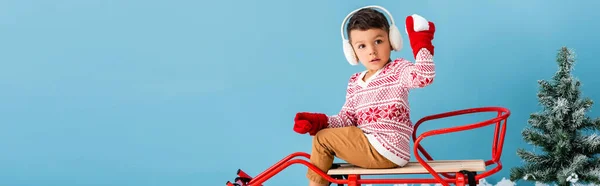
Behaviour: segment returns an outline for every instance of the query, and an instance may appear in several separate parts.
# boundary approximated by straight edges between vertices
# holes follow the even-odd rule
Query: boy
[[[413,130],[409,114],[408,93],[411,88],[420,88],[431,84],[435,75],[433,60],[434,49],[432,42],[435,29],[434,24],[415,14],[406,18],[406,29],[415,60],[414,64],[402,58],[391,61],[390,57],[391,50],[399,50],[401,46],[401,37],[394,25],[390,26],[385,16],[371,7],[358,9],[348,21],[347,31],[352,54],[366,67],[365,71],[353,74],[349,80],[347,89],[346,100],[339,114],[330,116],[320,113],[300,112],[296,114],[294,127],[294,131],[303,134],[308,133],[314,136],[310,162],[326,173],[331,167],[335,156],[351,164],[365,168],[383,168],[402,167],[409,161],[410,157],[409,143]],[[325,186],[330,185],[328,181],[309,169],[307,175],[311,186]]]

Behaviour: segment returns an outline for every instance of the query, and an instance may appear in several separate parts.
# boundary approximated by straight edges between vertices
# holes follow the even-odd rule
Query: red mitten
[[[328,122],[328,118],[327,115],[320,113],[316,113],[300,112],[296,114],[294,127],[294,131],[295,131],[301,134],[304,134],[308,132],[311,136],[315,135],[318,131],[322,129],[327,127]]]
[[[432,45],[432,41],[434,37],[435,30],[435,26],[433,22],[428,21],[424,18],[416,14],[410,15],[412,16],[407,16],[406,21],[406,31],[408,35],[410,42],[411,47],[413,51],[413,54],[415,58],[418,53],[422,48],[426,48],[433,56],[434,52],[434,46]]]
[[[295,132],[302,134],[304,134],[310,131],[312,127],[312,126],[309,121],[305,120],[295,120],[294,128],[293,128]]]

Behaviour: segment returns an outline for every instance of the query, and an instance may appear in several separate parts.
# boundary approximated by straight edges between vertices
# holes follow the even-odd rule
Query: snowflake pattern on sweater
[[[435,76],[435,67],[433,61],[433,57],[427,49],[423,48],[417,53],[415,63],[402,58],[397,59],[387,64],[365,81],[362,80],[365,74],[365,71],[353,74],[349,79],[346,96],[346,100],[340,112],[336,115],[332,115],[328,116],[328,127],[333,128],[339,127],[356,126],[364,131],[370,142],[378,152],[391,161],[402,166],[408,162],[410,158],[410,148],[409,150],[410,137],[413,131],[413,125],[410,119],[410,110],[408,100],[408,94],[411,89],[424,87],[432,83]]]

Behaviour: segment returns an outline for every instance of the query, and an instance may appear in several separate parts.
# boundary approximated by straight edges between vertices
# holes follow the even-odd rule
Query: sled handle
[[[420,157],[418,152],[421,152],[426,159],[430,161],[434,159],[425,150],[420,143],[424,138],[431,136],[469,130],[484,127],[492,124],[496,124],[494,134],[494,140],[492,146],[492,159],[485,162],[486,166],[496,163],[497,167],[482,174],[478,175],[478,179],[488,176],[500,170],[502,166],[500,159],[502,151],[506,129],[507,118],[510,116],[510,110],[502,107],[481,107],[477,108],[473,108],[453,111],[427,116],[416,122],[412,136],[414,141],[414,151],[416,159],[439,181],[443,181],[432,168]],[[474,113],[479,113],[481,112],[498,112],[497,116],[494,118],[480,122],[466,125],[438,129],[425,132],[417,138],[416,133],[419,126],[426,121]],[[443,173],[441,174],[445,177],[454,179],[456,176]]]

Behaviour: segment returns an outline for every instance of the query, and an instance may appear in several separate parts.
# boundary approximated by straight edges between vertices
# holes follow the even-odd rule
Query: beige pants
[[[371,145],[361,129],[353,126],[352,127],[334,128],[327,128],[320,131],[313,137],[312,151],[310,159],[311,163],[326,173],[331,167],[335,156],[351,164],[364,168],[390,168],[398,166],[378,153]],[[329,183],[328,181],[310,169],[308,169],[307,178],[315,182],[324,184]]]

